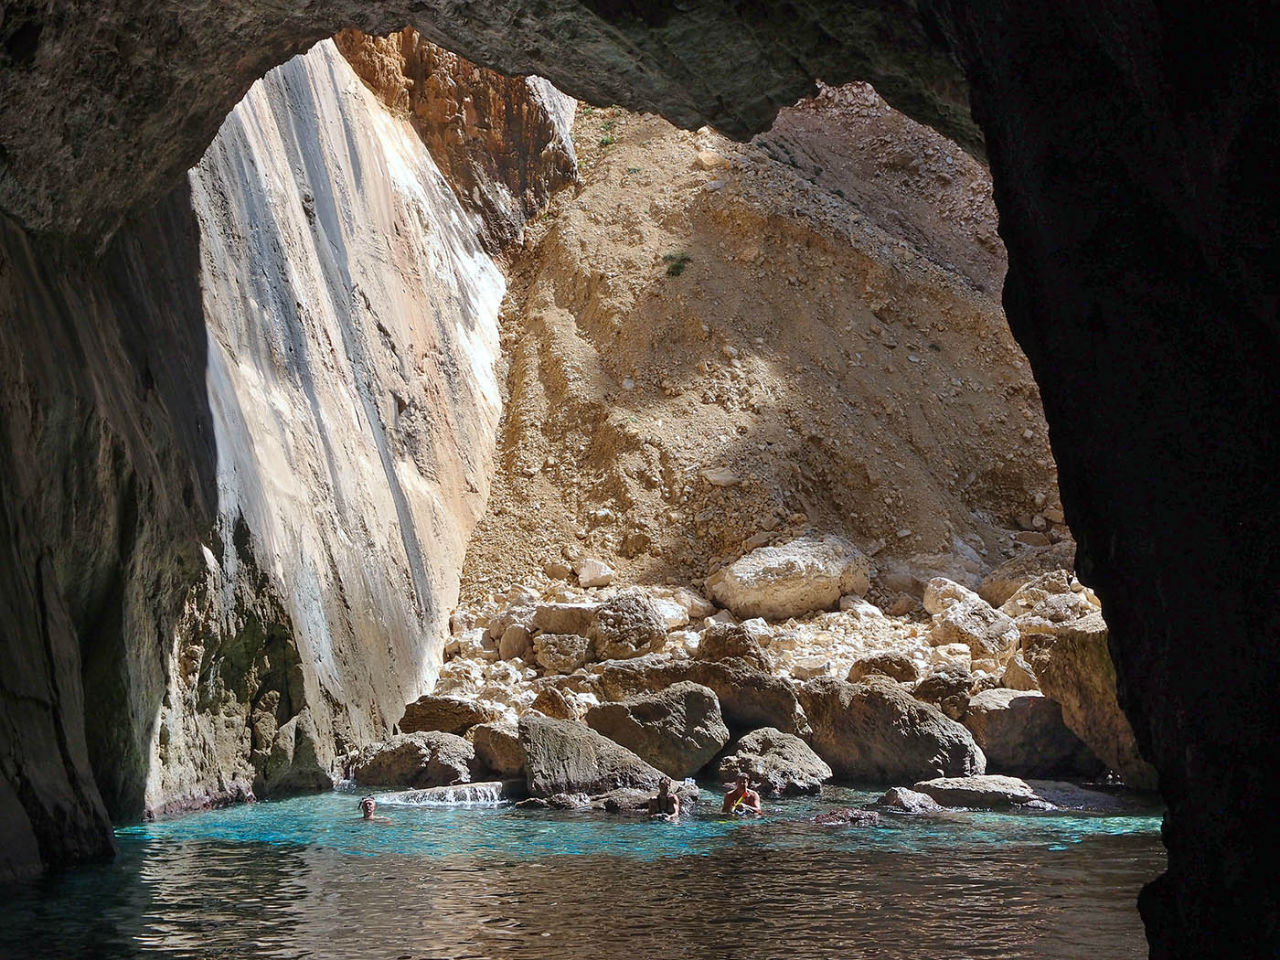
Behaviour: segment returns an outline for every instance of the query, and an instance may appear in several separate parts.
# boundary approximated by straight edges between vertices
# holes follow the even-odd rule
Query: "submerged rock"
[[[1036,794],[1029,784],[1015,777],[992,775],[938,778],[914,784],[913,790],[927,795],[943,806],[985,809],[996,809],[1029,805],[1044,808],[1051,806]]]
[[[627,748],[658,769],[677,779],[693,775],[704,767],[729,741],[729,731],[723,720],[717,698],[711,689],[686,681],[674,684],[659,692],[641,695],[624,701],[602,704],[587,711],[584,720],[589,727]]]
[[[733,612],[739,618],[761,617],[771,620],[782,620],[836,607],[841,597],[848,594],[864,595],[869,587],[870,562],[856,547],[839,536],[801,538],[782,545],[757,548],[706,579],[706,590],[711,600]]]
[[[835,826],[871,826],[880,823],[880,815],[874,811],[855,808],[844,808],[838,810],[828,811],[813,817],[812,822],[822,825]]]
[[[985,757],[967,729],[943,715],[936,707],[917,701],[897,683],[886,678],[872,677],[857,685],[830,679],[812,680],[801,689],[800,697],[812,728],[812,747],[840,778],[868,781],[898,781],[926,776],[965,776],[985,772]]]
[[[396,735],[387,741],[365,748],[356,758],[350,768],[350,777],[364,786],[434,787],[469,782],[472,778],[471,769],[475,759],[475,750],[471,743],[455,735],[437,731]]]
[[[904,811],[911,814],[918,814],[936,812],[943,808],[929,795],[902,787],[894,787],[889,790],[876,801],[876,805]]]
[[[819,793],[822,784],[833,776],[831,768],[800,738],[767,726],[746,734],[733,745],[732,751],[719,762],[717,772],[723,782],[732,783],[739,773],[747,773],[756,789],[764,796],[785,796]]]
[[[436,731],[460,735],[475,725],[496,720],[499,712],[491,706],[472,700],[449,696],[425,695],[407,706],[399,722],[401,733]]]
[[[545,797],[560,793],[601,793],[621,787],[654,789],[663,774],[630,751],[586,726],[578,723],[528,715],[519,720],[518,730],[525,757],[526,780],[530,796]]]

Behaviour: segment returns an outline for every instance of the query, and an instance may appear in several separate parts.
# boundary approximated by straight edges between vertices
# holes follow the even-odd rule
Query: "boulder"
[[[834,679],[819,679],[805,684],[799,695],[812,729],[811,745],[841,779],[880,782],[942,776],[966,776],[985,772],[985,758],[967,729],[942,714],[936,707],[918,701],[896,682],[875,675],[856,685]]]
[[[982,691],[971,698],[963,722],[985,754],[988,771],[1022,777],[1088,777],[1103,773],[1103,765],[1088,748],[1064,723],[1060,705],[1039,693],[996,688]]]
[[[599,602],[552,602],[535,605],[532,622],[534,630],[550,634],[568,634],[586,637],[595,618]]]
[[[1056,626],[1054,634],[1033,634],[1023,638],[1023,653],[1034,672],[1044,694],[1061,705],[1065,724],[1111,769],[1133,789],[1154,790],[1157,786],[1155,770],[1140,756],[1132,728],[1117,701],[1115,668],[1109,652],[1107,627],[1100,613],[1095,612],[1078,621]]]
[[[350,777],[364,786],[397,786],[416,788],[443,786],[472,780],[472,769],[476,756],[473,745],[461,737],[440,731],[430,731],[396,735],[382,743],[371,745],[360,752],[350,769]]]
[[[705,629],[698,646],[696,658],[701,660],[718,661],[733,658],[743,661],[756,668],[765,671],[772,670],[772,662],[754,633],[741,624],[736,625],[717,623],[712,623]]]
[[[802,538],[777,546],[765,546],[754,550],[708,577],[705,584],[708,597],[740,618],[761,617],[771,620],[782,620],[824,610],[834,609],[843,595],[865,594],[869,587],[869,560],[849,542],[836,536]]]
[[[602,697],[611,700],[621,700],[642,693],[664,689],[676,683],[690,681],[710,688],[717,696],[725,722],[734,730],[748,730],[770,726],[786,732],[806,735],[809,729],[795,692],[790,684],[741,660],[704,661],[700,660],[660,661],[647,657],[636,660],[607,665],[601,674],[599,686]]]
[[[1019,630],[1010,617],[994,609],[977,595],[963,586],[942,578],[933,578],[925,588],[924,607],[933,617],[929,632],[929,642],[934,646],[963,642],[969,647],[975,668],[982,667],[996,674],[1017,648]]]
[[[516,803],[515,807],[519,809],[551,810],[587,810],[592,808],[592,800],[586,793],[559,793],[544,797],[528,797]]]
[[[577,714],[562,692],[554,687],[545,687],[536,696],[530,705],[530,709],[555,719],[574,720],[578,719]]]
[[[944,807],[962,807],[974,809],[1001,809],[1013,806],[1024,806],[1049,807],[1025,781],[1014,777],[993,775],[976,775],[967,777],[938,778],[916,783],[912,790],[927,795]]]
[[[1097,607],[1091,602],[1085,588],[1072,580],[1071,576],[1063,569],[1044,574],[1028,582],[1005,601],[1000,610],[1020,624],[1044,621],[1056,624],[1080,619],[1094,612]]]
[[[846,680],[852,684],[872,675],[882,675],[901,682],[913,683],[920,679],[920,669],[913,659],[902,654],[884,653],[858,659],[851,665]]]
[[[1018,651],[1007,663],[1000,679],[1000,685],[1007,689],[1023,691],[1032,691],[1039,690],[1039,683],[1031,667],[1022,653]]]
[[[516,726],[506,722],[479,724],[470,733],[478,763],[504,780],[525,777],[525,757]]]
[[[560,793],[601,793],[623,787],[654,790],[663,774],[629,750],[582,724],[527,714],[519,720],[518,733],[525,757],[526,782],[530,796],[545,797]]]
[[[931,813],[939,811],[941,807],[931,796],[902,787],[893,787],[877,800],[876,805],[899,810],[913,814]]]
[[[550,673],[569,674],[587,663],[590,651],[590,642],[586,637],[574,634],[555,634],[543,633],[533,637],[533,652],[535,661]]]
[[[575,572],[577,573],[580,585],[585,588],[609,586],[615,575],[615,571],[603,561],[596,558],[584,558],[575,563]]]
[[[530,660],[532,655],[532,634],[528,627],[520,624],[513,624],[504,631],[499,641],[499,657],[504,660],[520,659],[526,661]]]
[[[425,695],[406,707],[398,725],[402,733],[437,731],[460,735],[475,725],[496,720],[499,715],[493,705],[451,696]]]
[[[1057,570],[1074,570],[1075,543],[1069,539],[1047,547],[1028,548],[995,568],[983,578],[976,592],[993,607],[999,608],[1024,585],[1042,574]]]
[[[822,813],[811,818],[811,822],[826,826],[871,826],[879,824],[880,816],[877,812],[858,808],[843,808]]]
[[[955,670],[944,670],[933,674],[918,683],[912,691],[915,698],[923,702],[936,705],[947,717],[958,722],[962,721],[966,715],[971,697],[988,681],[981,680],[966,672]]]
[[[587,634],[591,641],[591,659],[598,661],[630,658],[661,650],[666,644],[667,632],[664,617],[649,597],[639,590],[628,590],[611,597],[598,607]]]
[[[630,750],[642,759],[673,778],[680,779],[697,773],[728,743],[730,735],[722,717],[718,701],[713,691],[696,683],[684,681],[672,685],[659,692],[645,694],[619,702],[604,703],[587,711],[584,720],[588,726]]]
[[[520,625],[527,628],[531,626],[535,607],[531,601],[521,601],[513,604],[503,609],[489,620],[487,631],[487,638],[497,642],[512,625]]]
[[[767,796],[787,796],[819,793],[822,784],[833,776],[831,768],[800,738],[767,726],[751,732],[740,738],[718,764],[717,771],[721,782],[732,783],[740,773],[747,773],[761,794]]]

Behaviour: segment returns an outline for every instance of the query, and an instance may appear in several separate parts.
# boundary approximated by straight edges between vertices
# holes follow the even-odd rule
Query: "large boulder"
[[[971,698],[963,722],[986,755],[988,770],[994,773],[1033,778],[1091,776],[1102,773],[1103,765],[1088,748],[1064,723],[1060,705],[1039,693],[996,688],[982,691]]]
[[[980,678],[960,669],[950,669],[934,673],[917,683],[913,690],[914,697],[920,701],[936,705],[947,717],[961,723],[967,712],[971,697],[989,684],[994,685],[994,679]]]
[[[476,755],[472,744],[459,736],[438,731],[429,731],[397,735],[382,743],[374,744],[361,751],[350,767],[350,777],[364,786],[398,786],[412,788],[423,788],[470,782]]]
[[[1157,784],[1154,769],[1140,756],[1132,728],[1117,701],[1115,668],[1109,652],[1107,626],[1099,612],[1072,623],[1053,625],[1053,632],[1025,636],[1022,642],[1023,654],[1032,668],[1044,694],[1062,706],[1064,722],[1098,757],[1132,788],[1153,791]]]
[[[839,536],[802,537],[781,545],[759,547],[707,578],[706,589],[709,598],[741,618],[761,617],[771,620],[780,620],[834,608],[844,594],[865,594],[869,587],[870,562],[856,547]]]
[[[561,634],[543,633],[534,637],[532,642],[534,659],[547,672],[555,674],[568,674],[585,665],[589,660],[591,642],[585,637],[577,634]]]
[[[524,752],[526,781],[530,797],[545,797],[562,793],[602,793],[622,787],[654,789],[663,774],[629,750],[580,723],[530,715],[520,718],[518,727],[519,739]]]
[[[666,642],[667,634],[665,616],[645,593],[638,590],[627,590],[609,598],[596,609],[594,618],[587,631],[591,642],[591,659],[598,661],[617,659],[627,659],[662,650]]]
[[[718,699],[723,717],[730,728],[741,731],[770,726],[786,732],[807,735],[809,728],[795,691],[786,681],[737,659],[714,661],[691,660],[659,662],[647,657],[636,660],[607,665],[599,678],[599,689],[603,699],[620,700],[643,693],[664,689],[676,683],[688,681],[710,688]]]
[[[406,707],[398,726],[402,733],[437,731],[460,735],[475,725],[496,720],[499,714],[493,705],[453,696],[425,695]]]
[[[504,780],[525,777],[525,756],[516,725],[505,721],[477,725],[470,732],[477,760],[482,767]]]
[[[985,771],[985,757],[967,729],[944,715],[936,707],[917,701],[900,684],[883,677],[870,677],[858,685],[832,679],[820,679],[809,682],[800,690],[800,698],[812,729],[811,745],[841,779],[876,782],[981,774]]]
[[[1077,620],[1089,615],[1100,608],[1092,594],[1063,570],[1046,573],[1026,583],[1000,606],[1000,611],[1013,618],[1020,629],[1025,626],[1028,632],[1036,632],[1035,627],[1042,622],[1056,624]]]
[[[532,624],[535,630],[549,634],[570,634],[586,637],[595,618],[596,612],[600,605],[599,601],[578,601],[576,602],[549,602],[536,605],[533,613]]]
[[[945,578],[933,578],[926,586],[924,600],[925,610],[933,615],[928,639],[934,647],[955,643],[963,643],[969,647],[974,667],[997,674],[1016,649],[1020,634],[1012,618],[994,609],[977,594]]]
[[[892,653],[881,653],[860,658],[851,664],[846,680],[851,683],[856,683],[868,676],[877,675],[885,676],[901,682],[914,682],[920,679],[920,669],[914,660],[904,654]]]
[[[935,813],[942,808],[931,796],[902,787],[892,787],[876,801],[876,805],[901,811],[912,814]]]
[[[1000,678],[1000,686],[1011,690],[1028,691],[1039,691],[1039,683],[1030,665],[1026,660],[1023,654],[1019,651],[1008,661]]]
[[[588,710],[583,720],[589,727],[627,748],[645,761],[674,778],[681,779],[699,772],[728,743],[730,736],[721,714],[717,697],[711,689],[685,680],[661,691],[642,695],[619,702],[604,703]]]
[[[1015,777],[994,775],[977,775],[964,777],[938,778],[914,784],[913,791],[927,795],[944,807],[962,807],[974,809],[1002,809],[1014,806],[1032,805],[1038,807],[1052,806],[1038,796],[1031,786],[1024,781]]]
[[[757,669],[768,671],[772,669],[772,662],[755,633],[740,624],[711,623],[703,633],[696,654],[696,659],[714,661],[733,659],[744,661]]]
[[[723,782],[732,783],[740,773],[746,773],[764,796],[786,796],[818,793],[823,783],[833,776],[833,770],[801,738],[767,727],[749,733],[740,738],[718,764],[717,773]]]
[[[1058,570],[1070,571],[1074,568],[1075,542],[1068,539],[1049,546],[1028,548],[996,567],[983,578],[977,592],[988,603],[993,607],[999,608],[1025,584],[1043,574]]]
[[[530,709],[555,719],[574,720],[578,719],[577,713],[562,691],[555,687],[547,686],[539,691],[530,705]]]

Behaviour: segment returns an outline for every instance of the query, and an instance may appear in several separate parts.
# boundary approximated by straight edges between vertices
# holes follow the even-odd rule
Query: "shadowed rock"
[[[584,717],[585,723],[593,729],[634,752],[638,756],[658,769],[677,779],[693,775],[703,768],[729,741],[729,732],[723,720],[716,696],[709,688],[690,682],[680,682],[654,693],[592,707]]]

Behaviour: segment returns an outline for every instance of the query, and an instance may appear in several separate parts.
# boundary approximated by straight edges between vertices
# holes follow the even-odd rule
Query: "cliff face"
[[[0,293],[11,310],[0,341],[7,378],[3,398],[5,545],[4,733],[5,874],[110,849],[106,820],[329,785],[334,754],[385,734],[406,703],[432,682],[469,532],[484,501],[498,411],[496,314],[506,283],[482,244],[492,226],[464,208],[414,128],[386,110],[328,40],[265,77],[233,111],[188,182],[152,214],[131,221],[86,271],[80,250],[5,227]],[[549,87],[504,81],[512,112],[539,123],[527,142],[533,155],[510,154],[535,199],[573,170],[571,144],[560,140],[555,120],[573,104]],[[505,166],[489,160],[474,181],[500,196]],[[523,208],[517,206],[492,233],[503,237]],[[478,88],[486,74],[467,64],[465,77]]]

